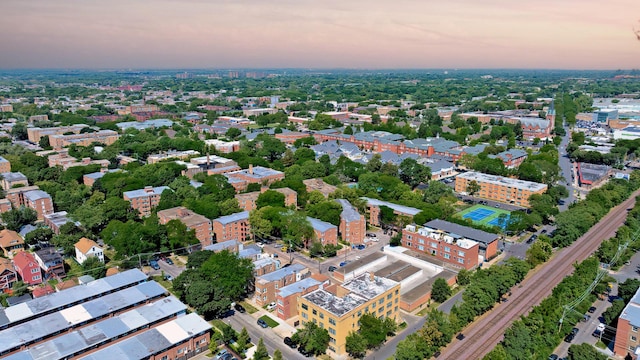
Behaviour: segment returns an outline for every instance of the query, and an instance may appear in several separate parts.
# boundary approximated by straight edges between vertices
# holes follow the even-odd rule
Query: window
[[[284,313],[283,309],[279,308],[278,309],[278,313],[283,314],[284,314]]]
[[[317,315],[317,310],[313,309],[312,311],[313,315]]]
[[[437,243],[433,242],[431,242],[430,245],[432,248],[436,248],[438,247]]]
[[[336,330],[334,328],[330,327],[329,326],[328,330],[330,334],[334,335],[336,334]]]
[[[335,319],[331,318],[329,318],[329,324],[334,325],[336,325],[336,323]]]
[[[34,274],[39,272],[41,270],[38,268],[33,268],[32,270],[31,268],[31,273]]]
[[[633,332],[637,332],[638,331],[638,327],[634,326],[631,327],[631,328]]]
[[[168,356],[166,355],[162,357],[161,360],[168,360]]]
[[[380,307],[378,310],[378,314],[379,312],[380,314],[384,311],[384,307]]]
[[[461,251],[458,251],[458,255],[464,257],[465,256],[465,252]]]
[[[424,244],[425,243],[423,239],[419,239],[419,244]]]
[[[378,304],[381,305],[383,304],[384,300],[382,297],[380,300],[379,298]]]
[[[319,317],[321,318],[319,319],[324,319],[324,313],[320,313]]]
[[[408,240],[412,240],[412,236],[410,235],[406,235],[406,237]]]
[[[307,313],[303,312],[302,311],[301,315],[303,319],[308,319],[308,317]]]
[[[392,298],[392,294],[388,294],[387,296],[387,300],[391,299]]]
[[[446,252],[450,252],[450,247],[446,246],[444,248],[445,253]]]
[[[637,342],[637,340],[636,336],[632,336],[634,335],[630,336],[630,341],[635,342]]]
[[[464,259],[460,258],[458,258],[457,261],[462,264],[464,264]]]
[[[36,275],[32,277],[32,280],[40,280],[41,276],[40,275]]]
[[[386,305],[387,308],[391,308],[391,307],[393,303],[391,302],[387,303],[387,307]]]
[[[420,251],[424,251],[424,246],[420,245],[419,244],[418,248]]]
[[[308,310],[308,306],[305,304],[303,304],[301,305],[302,309],[307,310]]]
[[[443,255],[445,259],[450,259],[450,254],[445,254]]]

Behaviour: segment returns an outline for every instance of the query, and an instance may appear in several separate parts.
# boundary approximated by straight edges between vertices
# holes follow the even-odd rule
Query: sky
[[[2,0],[0,11],[0,68],[94,68],[98,69],[159,68],[347,68],[367,69],[384,68],[492,68],[623,69],[640,68],[640,43],[632,29],[640,30],[640,0],[306,0]]]

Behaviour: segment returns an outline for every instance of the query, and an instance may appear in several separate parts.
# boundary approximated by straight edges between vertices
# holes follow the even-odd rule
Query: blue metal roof
[[[122,194],[126,195],[129,199],[141,197],[149,196],[149,193],[146,192],[145,189],[137,189],[139,190],[127,191]],[[153,190],[153,194],[161,194],[165,190],[172,190],[167,186],[161,186],[159,187],[153,187],[152,190]]]
[[[366,203],[371,206],[386,206],[396,211],[414,216],[418,214],[421,210],[416,208],[400,205],[380,200],[364,197],[363,198],[361,198],[368,202]]]
[[[279,289],[279,296],[286,297],[297,293],[301,293],[305,290],[313,286],[320,285],[321,282],[310,277],[302,280],[289,285],[283,287]]]
[[[348,222],[361,220],[360,219],[360,213],[352,206],[348,200],[344,199],[336,199],[337,202],[342,206],[343,210],[341,214],[341,217],[348,221]]]
[[[300,272],[306,269],[304,265],[296,263],[292,265],[278,270],[261,276],[255,280],[260,280],[268,282],[273,282],[281,279],[292,274]]]
[[[333,228],[337,228],[338,227],[332,224],[315,218],[307,217],[307,219],[310,223],[314,230],[317,230],[321,232],[324,232]]]
[[[243,220],[248,220],[249,218],[249,212],[247,211],[242,211],[244,212],[235,213],[230,215],[224,216],[218,218],[213,220],[218,222],[222,224],[227,224]]]

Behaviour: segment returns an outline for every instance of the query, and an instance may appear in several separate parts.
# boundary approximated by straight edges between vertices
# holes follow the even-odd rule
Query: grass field
[[[487,206],[478,204],[455,214],[463,218],[472,220],[474,223],[487,226],[497,226],[504,229],[510,216],[510,211],[498,208],[494,208]],[[504,214],[504,218],[500,216]]]

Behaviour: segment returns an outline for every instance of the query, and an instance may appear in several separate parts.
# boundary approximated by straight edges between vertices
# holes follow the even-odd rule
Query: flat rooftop
[[[412,288],[402,293],[401,294],[401,300],[407,303],[411,304],[423,297],[426,293],[431,291],[433,284],[437,278],[442,278],[446,280],[456,276],[455,272],[446,269],[433,276],[418,284]]]
[[[548,185],[532,182],[499,176],[486,174],[472,171],[457,175],[456,178],[462,178],[471,181],[475,181],[479,183],[487,183],[519,189],[532,191],[533,192],[542,191],[546,189]]]
[[[383,252],[375,252],[362,258],[349,263],[346,265],[335,270],[335,272],[343,274],[343,275],[348,273],[353,272],[366,265],[386,256]]]
[[[485,245],[489,244],[499,239],[499,235],[486,232],[469,227],[438,219],[435,219],[424,224],[425,227],[459,235],[468,239],[473,240]]]
[[[414,216],[421,212],[421,210],[416,208],[410,207],[389,202],[371,198],[363,197],[362,199],[366,201],[369,206],[376,206],[378,207],[382,206],[386,206],[398,212]]]
[[[398,282],[400,282],[412,275],[423,270],[406,262],[402,261],[397,261],[385,267],[374,272],[376,276],[382,277]]]

